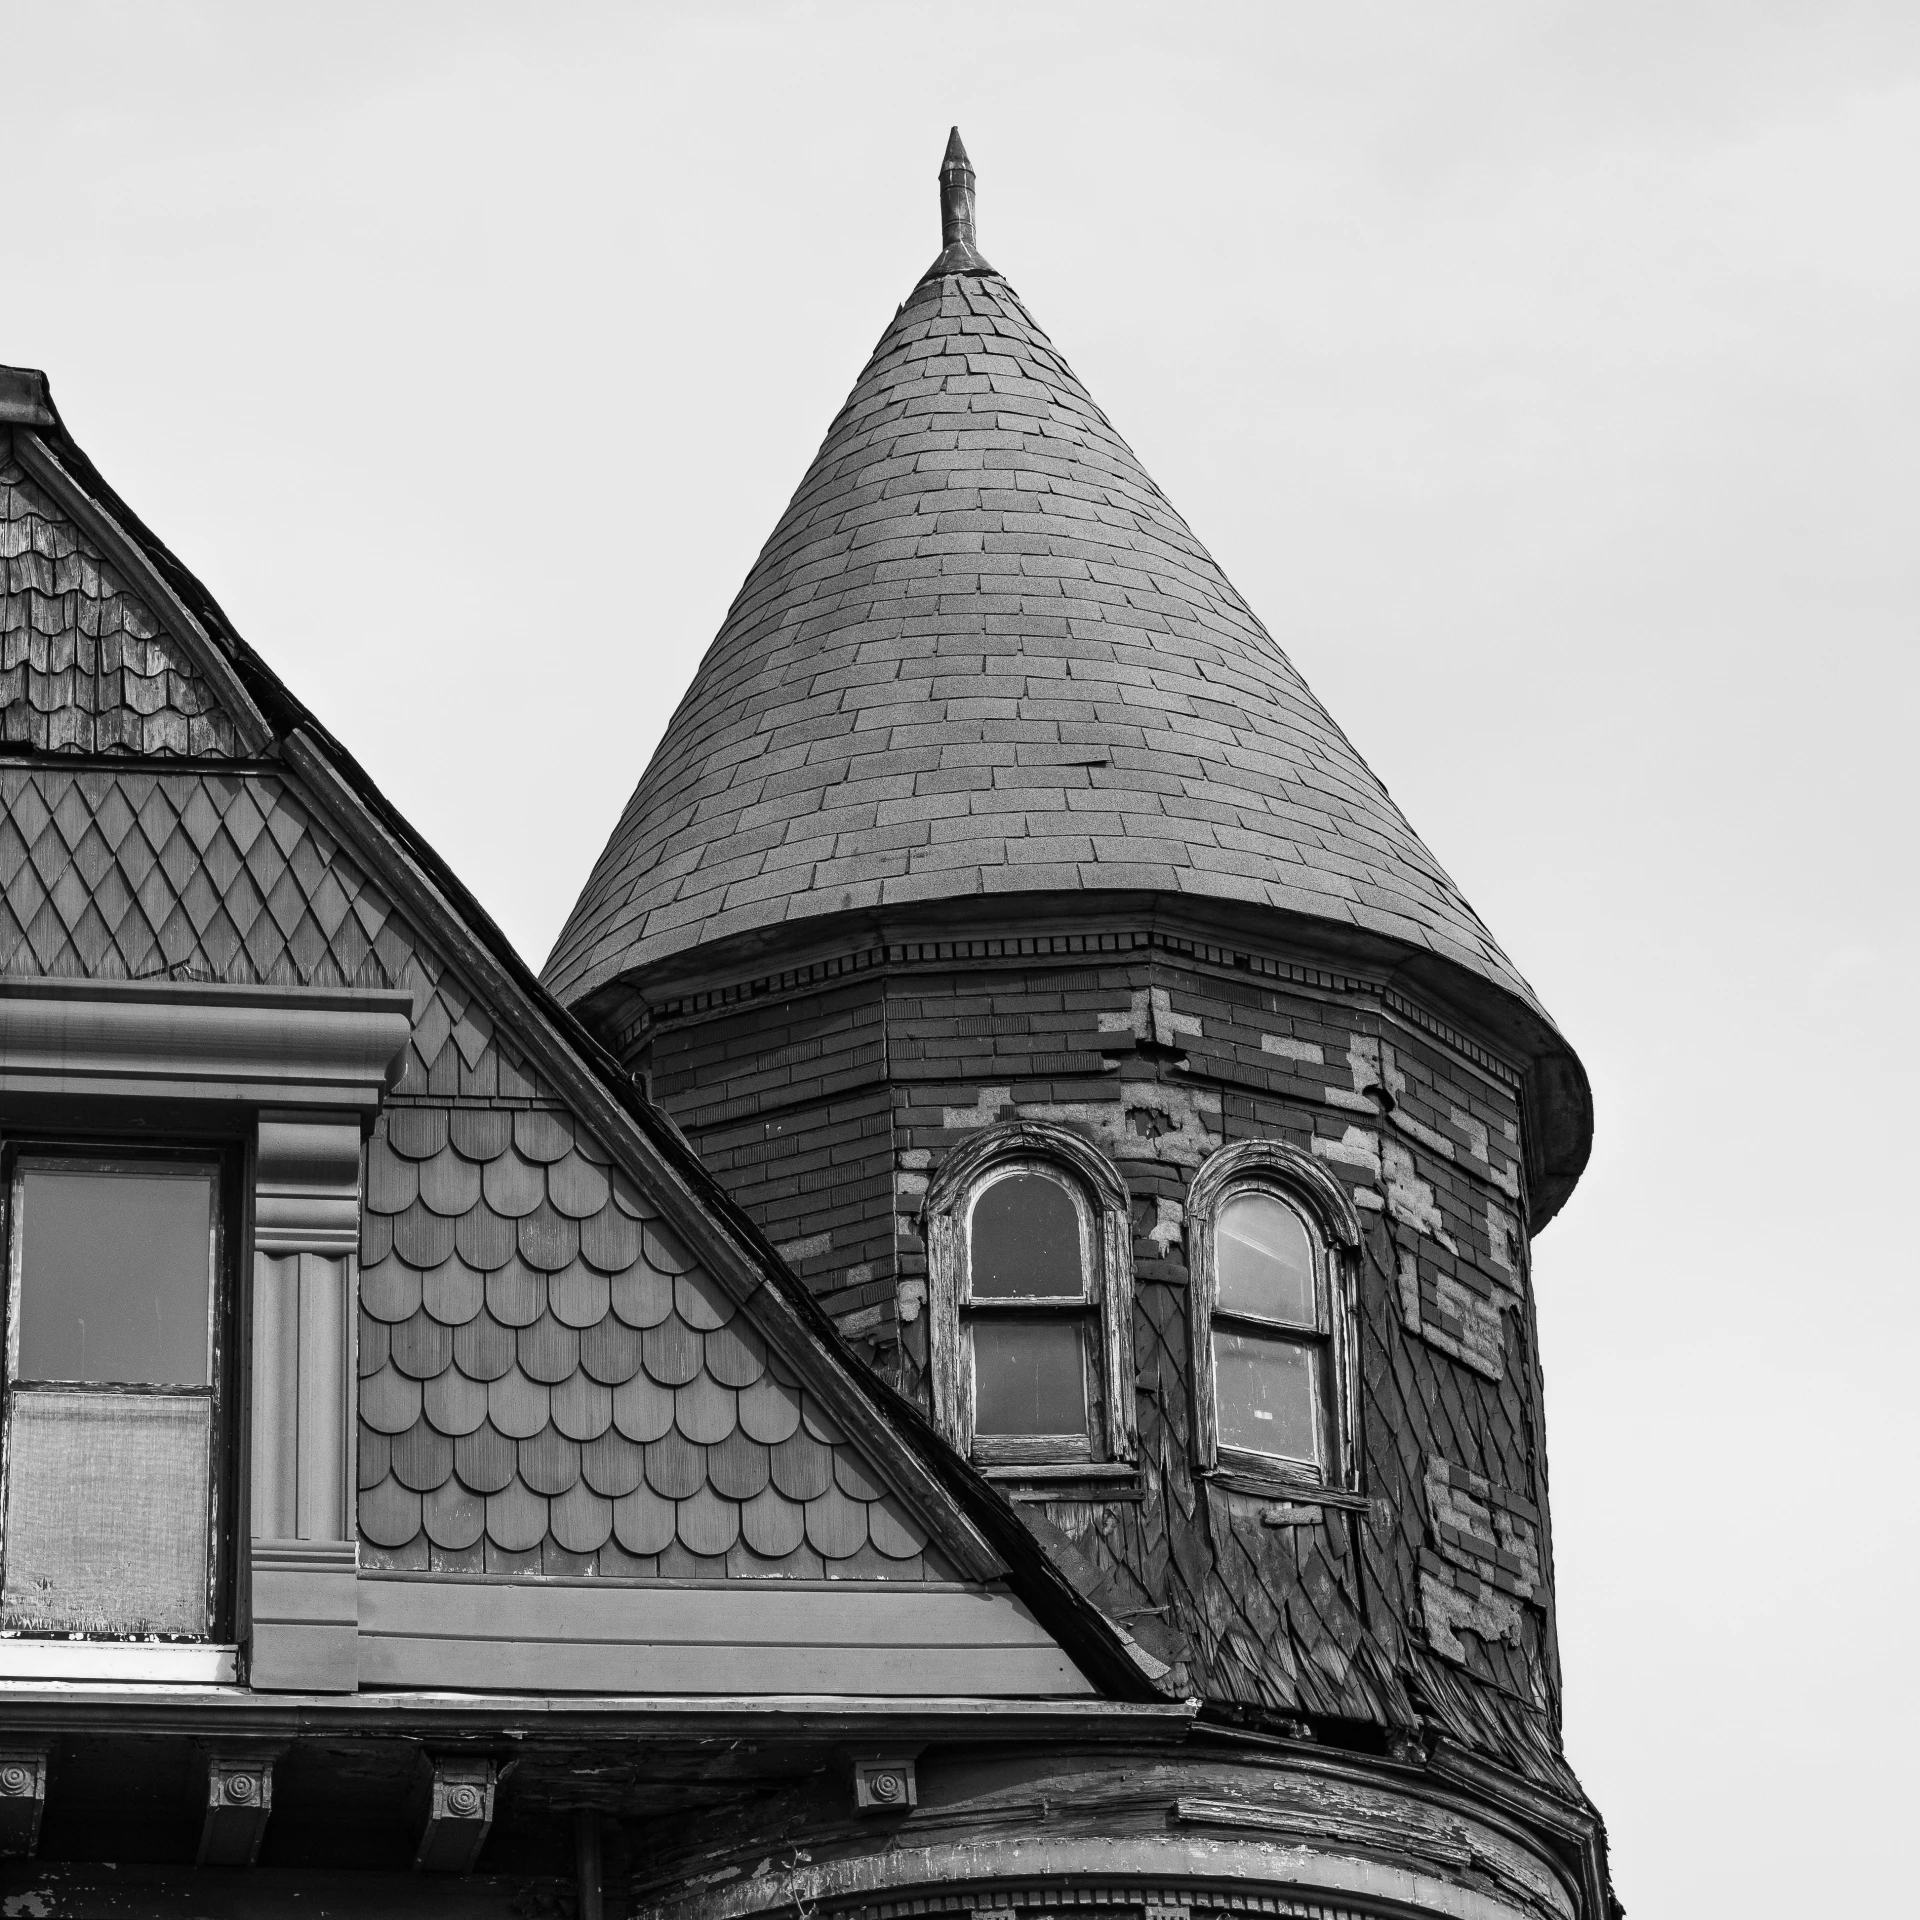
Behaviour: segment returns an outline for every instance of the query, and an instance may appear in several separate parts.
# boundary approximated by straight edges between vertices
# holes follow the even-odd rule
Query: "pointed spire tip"
[[[951,130],[939,173],[943,251],[929,274],[990,273],[992,269],[977,249],[975,175],[956,124]]]

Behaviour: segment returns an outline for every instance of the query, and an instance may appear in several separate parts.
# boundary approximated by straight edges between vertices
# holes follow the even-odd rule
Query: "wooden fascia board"
[[[41,434],[21,427],[14,432],[15,451],[31,474],[85,530],[133,591],[139,595],[212,686],[248,756],[263,754],[273,742],[274,732],[229,659],[165,581],[144,550],[67,470]]]
[[[761,1696],[608,1696],[454,1692],[264,1695],[242,1687],[65,1683],[41,1686],[8,1685],[0,1694],[10,1734],[101,1732],[208,1738],[455,1738],[472,1735],[575,1746],[583,1740],[724,1741],[784,1739],[831,1742],[916,1739],[928,1742],[1184,1742],[1194,1726],[1195,1703],[934,1696],[767,1695]]]
[[[671,1224],[701,1263],[749,1312],[828,1410],[930,1528],[943,1552],[972,1580],[1003,1579],[1009,1570],[969,1519],[845,1371],[843,1361],[767,1277],[755,1252],[714,1219],[695,1192],[557,1030],[547,1013],[472,934],[453,905],[344,781],[323,752],[298,728],[284,742],[285,756],[339,832],[484,994],[516,1023],[515,1037],[636,1178],[671,1204]]]

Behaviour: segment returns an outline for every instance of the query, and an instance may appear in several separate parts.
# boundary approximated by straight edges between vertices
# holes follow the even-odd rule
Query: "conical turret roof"
[[[545,979],[569,1003],[701,945],[757,932],[789,938],[822,915],[975,895],[1146,893],[1267,908],[1371,936],[1497,991],[1539,1047],[1564,1051],[1531,990],[1371,771],[974,241],[971,169],[955,137],[942,170],[945,250],[889,324],[715,638],[558,940]]]

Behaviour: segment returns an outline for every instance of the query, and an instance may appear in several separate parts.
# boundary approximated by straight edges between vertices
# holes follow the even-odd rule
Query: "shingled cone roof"
[[[1588,1129],[1585,1081],[1530,988],[1344,735],[975,242],[972,171],[956,129],[941,170],[944,250],[895,315],[736,599],[579,898],[544,970],[550,988],[576,1006],[623,976],[734,935],[794,936],[822,915],[983,895],[1152,894],[1276,909],[1442,964],[1437,973],[1489,986],[1526,1053],[1555,1056],[1581,1161]]]

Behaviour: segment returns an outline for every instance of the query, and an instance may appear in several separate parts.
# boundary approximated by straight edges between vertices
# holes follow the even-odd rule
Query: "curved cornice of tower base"
[[[639,1920],[737,1920],[787,1909],[807,1916],[819,1909],[963,1916],[986,1904],[1010,1920],[1102,1906],[1166,1916],[1202,1907],[1218,1915],[1311,1913],[1313,1920],[1344,1920],[1387,1914],[1422,1920],[1577,1920],[1579,1905],[1561,1878],[1544,1861],[1488,1828],[1456,1817],[1457,1847],[1453,1862],[1383,1859],[1366,1845],[1364,1813],[1348,1821],[1354,1838],[1324,1838],[1305,1832],[1226,1838],[1195,1831],[1105,1836],[1020,1835],[897,1848],[753,1875],[702,1895],[638,1908]],[[1381,1833],[1377,1845],[1406,1853],[1405,1837]]]
[[[669,958],[600,990],[575,1008],[620,1054],[651,1011],[676,1001],[719,994],[742,999],[783,988],[810,969],[851,970],[894,963],[899,950],[954,940],[1055,943],[1007,948],[1011,953],[1049,952],[1094,933],[1143,933],[1162,943],[1217,948],[1228,966],[1258,959],[1341,974],[1376,990],[1397,992],[1417,1002],[1508,1063],[1525,1085],[1529,1135],[1531,1226],[1537,1232],[1563,1205],[1583,1171],[1591,1149],[1593,1110],[1588,1076],[1571,1047],[1537,1005],[1496,987],[1467,965],[1359,928],[1344,928],[1320,918],[1178,894],[984,894],[887,908],[808,914],[774,929],[750,928]]]

